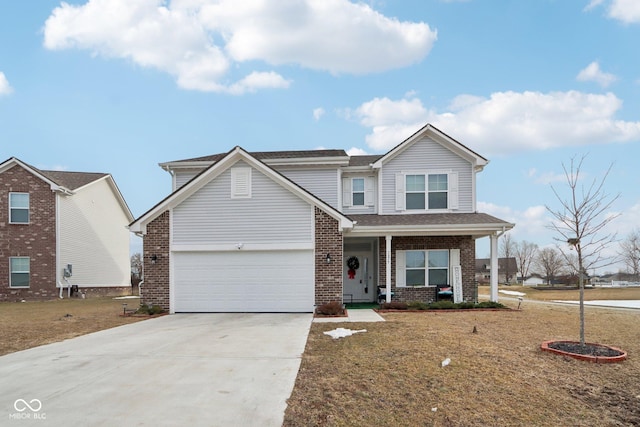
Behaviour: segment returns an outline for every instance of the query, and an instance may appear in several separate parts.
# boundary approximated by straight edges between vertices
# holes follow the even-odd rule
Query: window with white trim
[[[441,210],[449,210],[458,208],[458,176],[456,172],[428,171],[418,171],[414,172],[397,173],[396,177],[396,210],[401,211],[418,211]]]
[[[342,182],[342,201],[343,207],[348,208],[363,209],[373,207],[375,204],[375,178],[372,176],[361,176],[359,177],[343,177]]]
[[[396,255],[397,269],[398,273],[397,280],[397,286],[419,287],[430,286],[445,285],[449,284],[449,250],[409,250],[405,251],[398,251]]]
[[[30,257],[9,257],[10,283],[10,288],[28,288],[30,285]]]
[[[28,224],[30,215],[29,209],[30,207],[29,193],[9,193],[9,222],[12,224]]]
[[[365,206],[365,178],[352,178],[352,206]]]

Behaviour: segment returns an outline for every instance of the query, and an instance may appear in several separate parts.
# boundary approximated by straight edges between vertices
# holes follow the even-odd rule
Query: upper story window
[[[365,178],[352,178],[352,206],[365,206]]]
[[[413,172],[409,173],[401,173],[396,175],[396,210],[403,211],[421,211],[438,210],[457,209],[458,196],[457,185],[457,173],[453,172],[447,173],[439,172],[435,173],[423,172]]]
[[[9,257],[10,269],[10,288],[24,288],[29,287],[30,283],[30,257]]]
[[[9,193],[9,222],[13,224],[29,224],[29,209],[30,211],[29,202],[29,193]]]
[[[342,181],[343,200],[342,202],[344,207],[361,208],[368,208],[374,206],[374,197],[375,178],[372,176],[363,176],[359,177],[345,177]]]

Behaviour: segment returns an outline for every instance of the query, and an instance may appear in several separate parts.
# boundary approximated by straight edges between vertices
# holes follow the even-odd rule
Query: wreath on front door
[[[359,267],[359,261],[357,257],[353,256],[347,259],[348,274],[350,280],[355,278],[356,271]]]

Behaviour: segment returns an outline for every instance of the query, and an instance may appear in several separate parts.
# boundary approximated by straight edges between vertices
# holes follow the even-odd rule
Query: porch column
[[[386,290],[385,295],[386,293],[386,302],[389,303],[391,302],[391,249],[392,235],[386,235],[385,238],[386,262]]]
[[[497,234],[491,234],[490,237],[490,301],[494,302],[498,302],[498,246],[497,242],[498,238]]]

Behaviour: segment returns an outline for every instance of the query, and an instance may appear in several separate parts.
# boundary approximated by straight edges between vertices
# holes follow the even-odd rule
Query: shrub
[[[393,301],[392,301],[388,303],[384,303],[380,304],[380,308],[383,309],[405,310],[409,309],[408,308],[408,304],[403,302]]]
[[[326,303],[321,305],[316,308],[316,313],[323,315],[340,315],[344,314],[344,309],[341,303],[337,301],[331,301],[333,302]]]
[[[136,312],[136,314],[144,314],[151,315],[160,314],[164,312],[164,309],[157,305],[148,306],[150,305],[142,304],[140,307]]]

